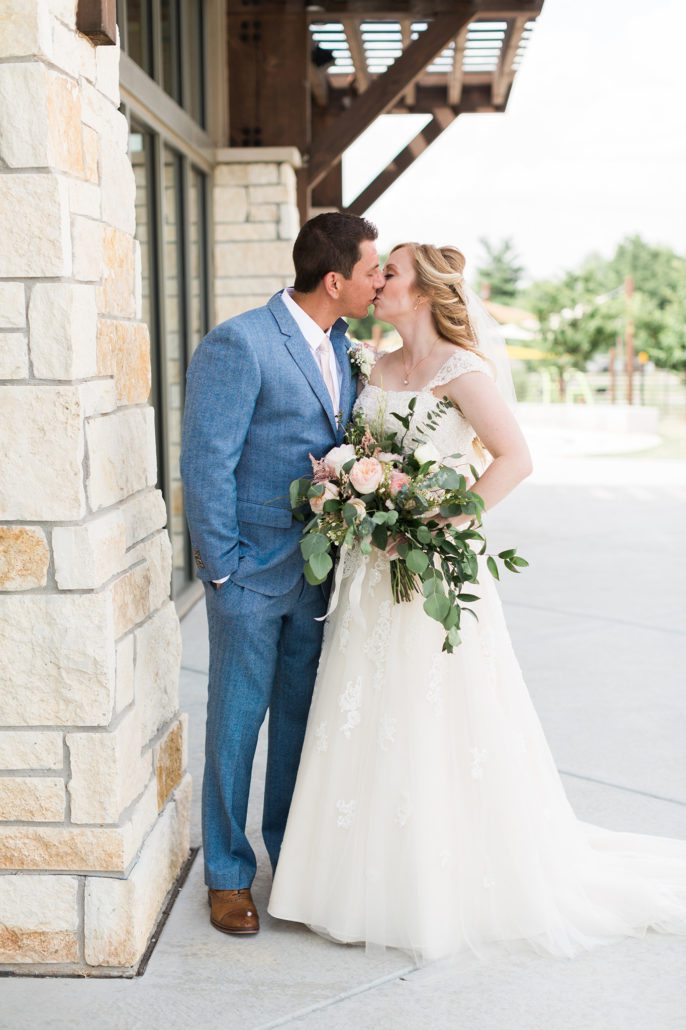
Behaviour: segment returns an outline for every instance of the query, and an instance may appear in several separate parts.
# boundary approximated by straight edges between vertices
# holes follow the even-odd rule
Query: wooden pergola
[[[328,0],[308,6],[304,0],[228,0],[230,146],[296,146],[304,158],[299,177],[299,205],[302,219],[308,218],[314,208],[342,208],[342,157],[347,148],[382,114],[430,114],[430,121],[346,209],[362,215],[462,112],[502,112],[544,0],[379,0]]]

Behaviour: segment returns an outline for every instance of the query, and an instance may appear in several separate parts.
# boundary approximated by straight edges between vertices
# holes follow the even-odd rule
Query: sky
[[[546,0],[504,114],[462,114],[366,213],[379,227],[380,252],[405,239],[459,246],[467,257],[467,278],[473,278],[482,254],[480,236],[496,243],[511,236],[530,280],[551,277],[576,266],[591,252],[609,257],[624,235],[639,234],[650,243],[665,244],[686,255],[686,62],[682,53],[686,32],[686,0]],[[344,160],[344,203],[352,200],[422,126],[423,116],[384,115],[347,151]]]

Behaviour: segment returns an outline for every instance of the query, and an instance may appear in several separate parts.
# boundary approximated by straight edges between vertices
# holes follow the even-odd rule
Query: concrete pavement
[[[686,566],[683,526],[686,507],[686,462],[561,456],[540,446],[535,475],[489,517],[489,540],[497,547],[516,544],[532,564],[523,576],[504,579],[501,590],[515,648],[574,808],[581,818],[612,828],[686,838],[686,706],[684,702]],[[251,940],[227,938],[209,927],[200,855],[166,925],[144,976],[132,981],[100,981],[5,979],[0,982],[0,1027],[15,1030],[88,1026],[105,1030],[202,1027],[235,1030],[288,1026],[320,1030],[408,1030],[449,1027],[481,1030],[686,1030],[685,940],[650,934],[564,962],[522,955],[484,964],[472,961],[432,977],[413,972],[408,958],[395,952],[371,959],[359,948],[334,945],[293,924],[277,923],[264,913],[269,890],[266,858],[259,836],[264,737],[256,761],[248,826],[261,863],[254,894],[263,915],[263,931]],[[199,801],[207,659],[204,611],[200,604],[183,621],[182,707],[190,712],[190,764],[194,775],[193,840],[199,844]]]

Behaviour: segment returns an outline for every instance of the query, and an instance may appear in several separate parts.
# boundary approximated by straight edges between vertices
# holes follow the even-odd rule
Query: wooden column
[[[303,153],[309,146],[310,101],[309,74],[311,44],[305,9],[293,10],[290,6],[280,11],[246,7],[237,0],[230,0],[228,13],[229,61],[230,145],[238,147],[267,146],[296,146]]]

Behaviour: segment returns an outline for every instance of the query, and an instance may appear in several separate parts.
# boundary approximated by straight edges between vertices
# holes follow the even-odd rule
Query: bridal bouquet
[[[459,644],[462,613],[477,614],[467,606],[479,598],[464,588],[478,583],[478,556],[486,553],[486,541],[480,529],[484,504],[480,496],[469,487],[457,454],[443,460],[429,438],[452,403],[444,399],[427,417],[425,425],[412,431],[421,442],[410,450],[405,444],[417,398],[411,399],[407,416],[392,414],[399,424],[398,432],[372,431],[361,412],[356,413],[346,430],[345,443],[318,460],[310,455],[314,474],[291,482],[290,501],[296,517],[306,521],[308,509],[311,516],[304,529],[300,547],[305,562],[304,575],[311,584],[323,583],[333,567],[332,549],[358,546],[362,555],[370,555],[375,547],[384,552],[392,542],[397,556],[391,563],[391,586],[395,603],[409,601],[416,592],[424,595],[424,611],[447,630],[443,649],[449,653]],[[494,578],[499,579],[497,559],[512,573],[529,564],[512,548],[487,557],[487,567]],[[459,529],[444,520],[461,515],[472,516],[471,525]],[[476,470],[469,465],[474,480],[479,479]]]

